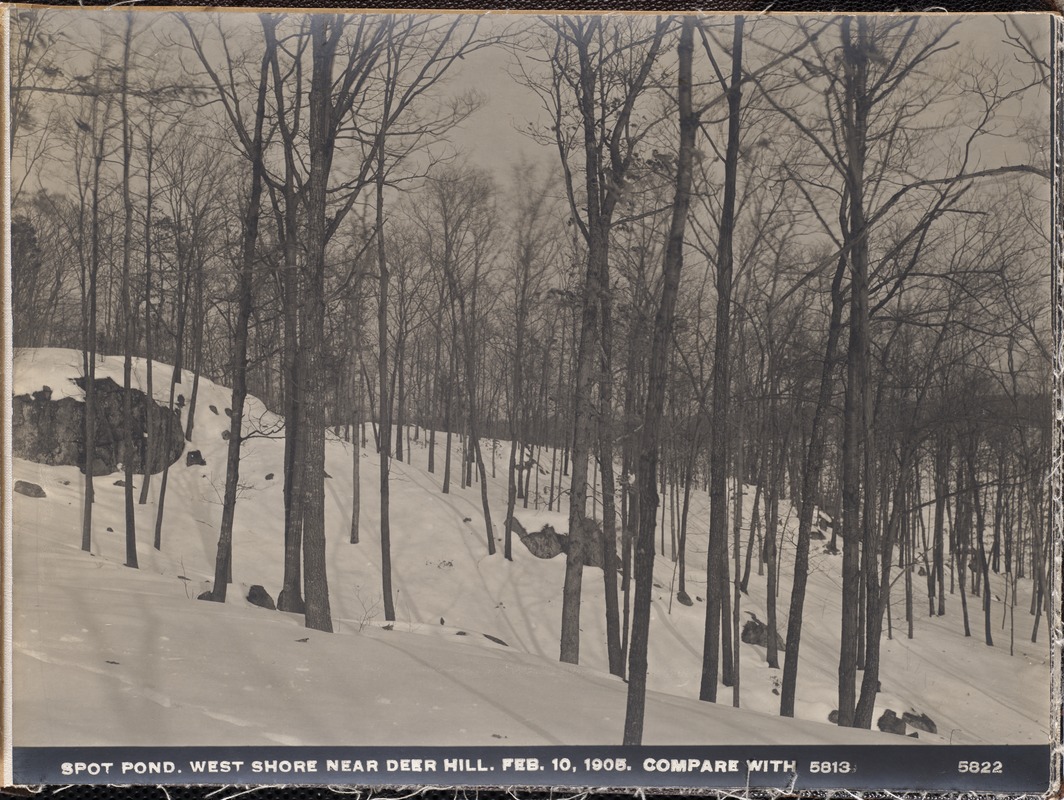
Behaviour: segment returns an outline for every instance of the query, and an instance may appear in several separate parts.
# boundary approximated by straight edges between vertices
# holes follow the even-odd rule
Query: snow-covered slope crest
[[[254,607],[245,599],[251,585],[261,585],[276,598],[283,571],[283,422],[251,397],[242,460],[234,539],[233,582],[225,606],[194,600],[212,581],[225,470],[230,390],[201,377],[193,435],[185,449],[201,451],[205,465],[180,459],[169,472],[159,551],[151,547],[159,508],[159,476],[152,476],[146,505],[136,505],[139,570],[125,568],[123,489],[110,477],[97,477],[91,554],[80,551],[84,476],[74,467],[52,467],[16,459],[13,478],[39,484],[46,497],[14,496],[14,742],[20,746],[118,744],[617,744],[621,741],[626,685],[606,671],[600,570],[585,570],[581,667],[557,664],[563,561],[535,558],[515,538],[512,562],[487,554],[478,486],[441,491],[442,468],[428,472],[425,432],[413,440],[405,462],[392,463],[392,557],[397,621],[385,625],[381,600],[378,469],[371,432],[366,450],[329,433],[326,450],[326,515],[329,580],[335,635],[306,631],[300,617]],[[838,616],[835,565],[826,558],[814,561],[795,721],[775,716],[779,671],[766,667],[763,649],[743,643],[742,710],[697,702],[703,607],[669,602],[675,563],[662,555],[656,564],[646,734],[647,744],[913,742],[908,737],[842,729],[826,723],[832,706],[834,642],[829,634]],[[968,652],[950,637],[928,635],[908,643],[896,640],[885,654],[883,706],[926,712],[955,737],[979,741],[981,720],[991,713],[1027,741],[1039,741],[1041,726],[1026,683],[1047,669],[1031,656],[987,664],[1016,672],[1016,694],[991,701],[955,679]],[[16,353],[14,393],[31,393],[45,386],[77,397],[81,353],[51,349]],[[489,465],[489,494],[498,532],[504,507],[506,450],[489,441],[483,447],[501,463],[496,475]],[[360,459],[360,543],[349,542],[353,458]],[[171,369],[154,363],[152,394],[163,405],[169,400]],[[764,619],[763,592],[755,580],[742,608]],[[96,371],[121,383],[122,359],[104,356]],[[534,505],[520,514],[525,523],[565,520]],[[187,399],[180,413],[186,422],[193,377],[186,372],[175,390]],[[134,387],[146,389],[146,362],[134,360]],[[705,574],[689,569],[689,591],[696,596]],[[705,551],[696,523],[691,552]],[[436,436],[436,464],[442,465],[443,434]],[[919,664],[918,682],[902,680]],[[922,732],[920,742],[945,740]]]

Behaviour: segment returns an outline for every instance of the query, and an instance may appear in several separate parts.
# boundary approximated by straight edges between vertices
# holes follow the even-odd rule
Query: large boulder
[[[598,520],[591,518],[585,518],[583,522],[581,542],[583,559],[583,565],[602,569],[604,565],[603,533],[601,525]],[[568,553],[570,545],[570,537],[566,535],[562,540],[563,549]]]
[[[551,559],[564,551],[564,537],[556,533],[552,526],[546,525],[539,531],[527,531],[515,516],[513,522],[513,531],[525,547],[536,557],[542,559]]]
[[[745,623],[741,633],[741,640],[746,643],[755,645],[767,648],[769,643],[768,628],[766,624],[762,622],[752,612],[747,612],[752,618]],[[778,650],[783,650],[785,645],[782,637],[776,632],[776,642]]]
[[[115,472],[120,464],[126,462],[125,441],[127,428],[131,428],[134,449],[128,457],[136,473],[161,472],[164,467],[177,461],[184,449],[185,443],[179,414],[168,410],[153,401],[145,406],[146,395],[139,390],[131,389],[132,414],[127,418],[124,407],[125,390],[108,377],[94,380],[96,406],[93,474],[106,475]],[[35,393],[14,396],[12,403],[12,452],[14,456],[43,464],[77,466],[84,470],[85,461],[84,432],[85,402],[69,397],[52,400],[52,389],[47,386]],[[146,464],[149,435],[153,438],[150,463]],[[81,389],[86,387],[85,378],[72,379]]]
[[[522,542],[535,557],[547,559],[552,558],[562,553],[569,553],[570,537],[566,534],[557,533],[552,525],[545,525],[538,531],[527,531],[515,517],[514,522],[514,530]],[[581,539],[584,566],[602,569],[604,565],[604,540],[601,524],[596,519],[586,518],[582,526],[583,535]]]

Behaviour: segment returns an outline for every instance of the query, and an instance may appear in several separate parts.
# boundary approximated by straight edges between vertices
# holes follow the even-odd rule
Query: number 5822
[[[985,774],[999,774],[1003,772],[1003,765],[1001,761],[960,761],[958,764],[958,772],[962,773]]]

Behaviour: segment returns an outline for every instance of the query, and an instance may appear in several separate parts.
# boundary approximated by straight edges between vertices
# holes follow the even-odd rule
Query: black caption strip
[[[501,747],[178,747],[14,748],[14,776],[16,784],[310,784],[484,786],[703,788],[764,788],[923,791],[1046,792],[1050,782],[1050,749],[1048,745],[970,746],[803,746]]]

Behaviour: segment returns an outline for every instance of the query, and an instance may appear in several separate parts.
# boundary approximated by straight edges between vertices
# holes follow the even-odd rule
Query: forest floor
[[[140,570],[126,569],[121,473],[97,478],[92,554],[80,551],[83,477],[75,466],[49,467],[15,458],[12,478],[41,485],[47,497],[13,496],[14,745],[19,746],[138,744],[620,744],[627,685],[607,672],[602,571],[584,568],[580,667],[557,663],[564,556],[539,560],[514,537],[512,562],[502,558],[508,443],[484,444],[498,553],[488,557],[478,485],[460,489],[458,439],[455,435],[451,494],[441,494],[444,434],[437,434],[436,474],[427,472],[427,442],[423,429],[407,461],[391,465],[392,557],[397,621],[386,625],[380,591],[379,468],[372,442],[360,452],[361,542],[349,544],[353,445],[329,432],[326,450],[326,514],[330,593],[335,634],[306,630],[300,616],[253,607],[245,598],[251,585],[260,584],[276,599],[283,571],[283,442],[278,419],[251,397],[246,428],[265,432],[245,442],[234,536],[233,579],[225,605],[195,600],[212,582],[225,473],[230,390],[201,378],[191,450],[200,450],[207,466],[187,466],[184,454],[170,469],[161,552],[151,546],[160,479],[153,475],[147,505],[137,507]],[[780,670],[767,667],[764,647],[741,644],[740,710],[730,708],[732,689],[720,686],[721,705],[698,702],[704,611],[707,497],[693,492],[687,553],[690,608],[674,600],[675,563],[667,554],[657,556],[651,620],[646,744],[909,743],[909,737],[839,728],[827,722],[837,698],[841,560],[813,541],[794,720],[778,718]],[[888,709],[930,716],[938,734],[909,728],[923,742],[1044,744],[1049,738],[1049,650],[1044,622],[1031,644],[1030,580],[1019,580],[1013,655],[1009,609],[1002,601],[1005,580],[997,576],[992,611],[995,647],[984,644],[980,600],[968,598],[973,636],[964,637],[959,596],[946,595],[947,615],[928,617],[925,578],[914,573],[914,638],[906,638],[902,573],[897,570],[892,596],[893,638],[884,641],[875,719]],[[71,380],[80,374],[80,353],[44,348],[15,354],[14,395],[51,387],[54,399],[83,394]],[[785,501],[779,626],[785,632],[797,519]],[[541,506],[516,513],[530,531],[548,522],[564,533],[565,515],[545,510],[549,475],[540,474]],[[756,559],[748,595],[742,596],[741,619],[766,619],[766,578],[757,574]],[[169,391],[170,367],[153,366],[153,396],[165,405]],[[110,356],[97,365],[97,375],[122,382],[122,359]],[[743,543],[748,535],[754,488],[746,486]],[[133,385],[143,388],[144,362],[136,361]],[[188,397],[191,375],[177,390]]]

